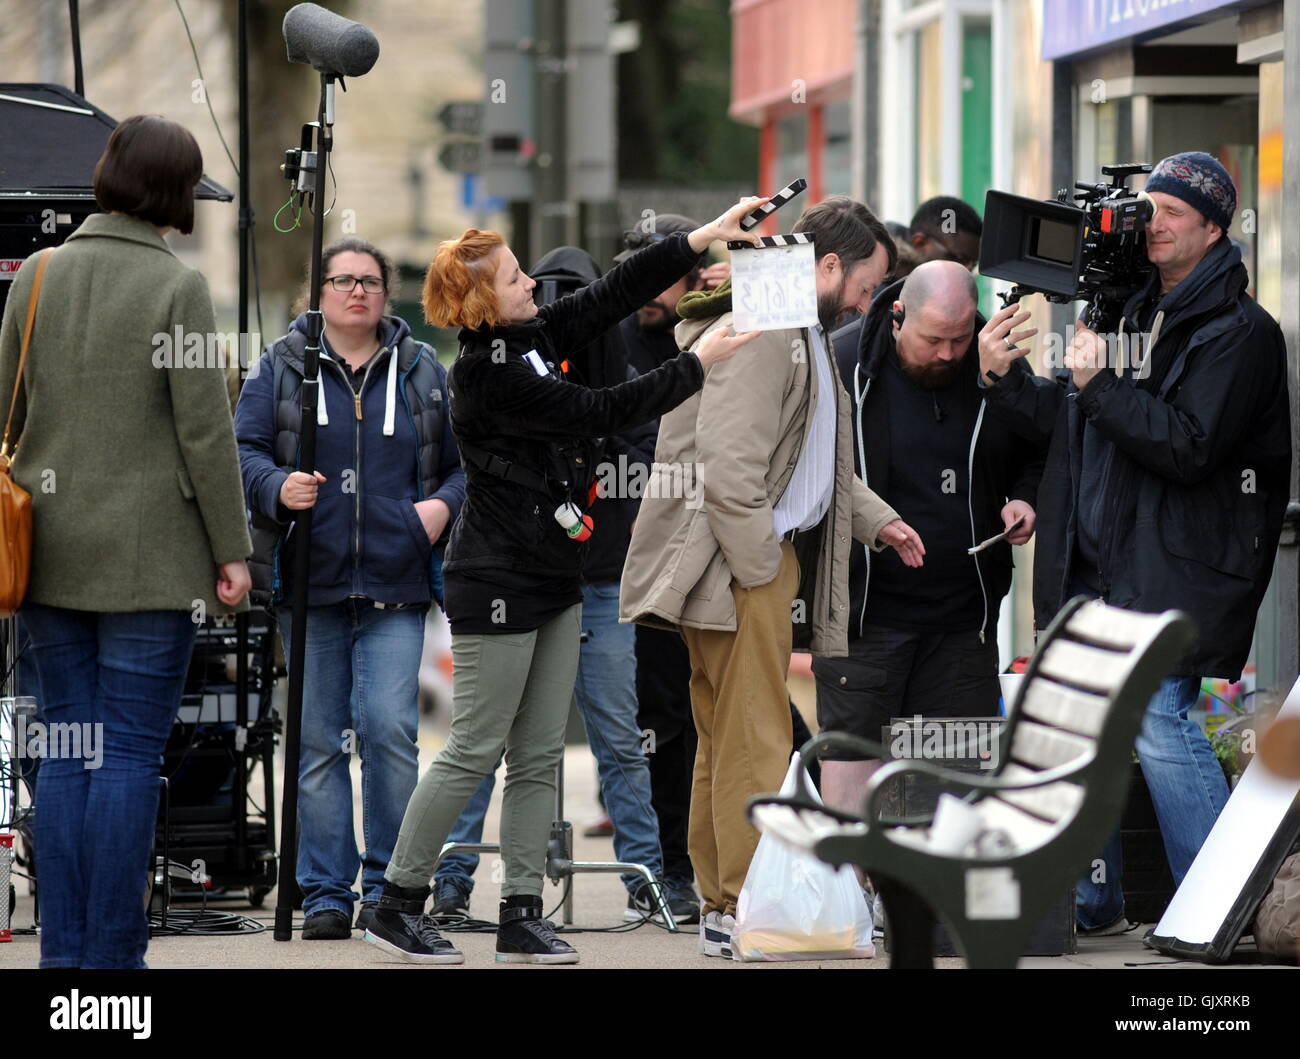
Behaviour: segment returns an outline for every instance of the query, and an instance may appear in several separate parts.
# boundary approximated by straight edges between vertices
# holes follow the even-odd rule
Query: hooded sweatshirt
[[[447,413],[446,374],[427,347],[409,341],[410,327],[399,317],[383,318],[384,342],[357,378],[331,352],[327,332],[322,344],[316,438],[316,468],[327,480],[320,484],[312,522],[309,606],[329,605],[355,595],[391,605],[428,602],[436,579],[435,546],[430,543],[414,503],[427,498],[421,472],[421,438],[413,416],[434,416],[438,422],[424,428],[440,438],[437,469],[427,468],[431,495],[447,503],[454,524],[464,497],[465,483]],[[249,510],[283,526],[283,540],[277,558],[281,595],[288,595],[295,547],[294,515],[279,503],[279,492],[290,471],[277,458],[277,420],[274,359],[281,359],[297,381],[301,378],[307,319],[303,314],[263,356],[243,388],[234,420]],[[411,395],[407,383],[417,360],[427,358],[436,387],[432,394]],[[280,453],[290,468],[297,466],[298,453]],[[290,403],[297,404],[300,380]]]

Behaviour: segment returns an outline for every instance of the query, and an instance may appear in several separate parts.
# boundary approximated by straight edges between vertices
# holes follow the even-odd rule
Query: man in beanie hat
[[[1015,330],[1029,316],[1012,306],[994,315],[980,334],[980,356],[990,412],[1010,419],[1027,436],[1051,432],[1051,445],[1040,489],[1034,579],[1036,624],[1043,629],[1066,601],[1081,593],[1145,613],[1180,608],[1197,621],[1198,643],[1171,671],[1147,707],[1136,749],[1157,814],[1174,880],[1180,884],[1229,795],[1222,771],[1202,730],[1187,714],[1199,697],[1202,677],[1237,679],[1247,659],[1259,605],[1270,579],[1289,489],[1291,451],[1285,344],[1277,323],[1247,294],[1248,276],[1239,250],[1226,236],[1238,199],[1231,178],[1215,157],[1187,151],[1159,161],[1145,186],[1158,208],[1145,233],[1152,278],[1123,308],[1118,337],[1142,338],[1136,371],[1107,364],[1107,341],[1081,326],[1066,351],[1070,382],[1006,371],[1011,361],[1029,351],[1015,345],[1036,332]],[[1079,927],[1095,934],[1126,930],[1117,832],[1094,869],[1078,884]]]

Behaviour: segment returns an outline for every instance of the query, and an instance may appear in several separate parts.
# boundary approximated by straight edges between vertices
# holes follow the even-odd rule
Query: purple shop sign
[[[1258,5],[1264,0],[1044,0],[1044,19],[1042,57],[1047,60],[1054,60],[1115,43],[1187,20],[1206,21],[1206,15],[1220,9],[1222,15]]]

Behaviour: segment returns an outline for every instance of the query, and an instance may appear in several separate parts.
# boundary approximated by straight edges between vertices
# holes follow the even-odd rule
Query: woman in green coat
[[[187,129],[159,117],[136,116],[116,127],[94,173],[95,198],[104,213],[92,216],[47,260],[10,440],[16,447],[11,474],[33,499],[33,547],[30,586],[21,612],[40,677],[39,719],[51,734],[40,771],[35,829],[42,917],[41,966],[142,968],[149,935],[143,902],[157,810],[161,755],[178,709],[197,625],[211,609],[238,607],[250,585],[245,559],[251,554],[229,406],[205,278],[176,259],[161,236],[172,227],[187,234],[193,229],[193,192],[203,170],[200,149]],[[22,331],[40,254],[29,257],[16,275],[0,330],[0,408],[7,409],[15,387]]]

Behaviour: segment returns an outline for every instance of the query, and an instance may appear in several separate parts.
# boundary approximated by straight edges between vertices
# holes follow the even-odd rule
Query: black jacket
[[[620,580],[640,499],[635,490],[648,479],[658,427],[657,418],[599,440],[596,473],[602,492],[590,510],[596,529],[588,543],[582,573],[588,583]],[[630,366],[620,330],[612,327],[582,350],[569,356],[568,381],[601,390],[637,377],[638,372]],[[600,268],[588,252],[572,247],[561,247],[547,253],[533,267],[529,275],[536,280],[546,277],[564,292],[585,286],[600,277]]]
[[[890,312],[904,281],[900,280],[878,291],[867,314],[836,331],[832,337],[836,359],[845,387],[853,399],[855,464],[857,476],[888,502],[891,456],[888,406],[872,383],[880,373],[885,357],[895,350]],[[982,402],[968,451],[969,498],[972,529],[969,547],[1004,531],[1000,510],[1011,500],[1023,500],[1038,511],[1037,492],[1046,450],[1045,438],[1031,431],[1029,438],[1006,423],[988,416]],[[984,598],[983,631],[996,621],[1001,600],[1009,589],[1014,565],[1011,545],[1001,542],[972,557]],[[872,623],[865,607],[870,569],[869,549],[860,546],[852,550],[850,568],[851,611],[850,638],[861,637],[863,625]],[[959,385],[986,394],[978,385],[978,351],[975,337],[963,360]],[[1017,362],[1014,370],[1027,376],[1031,374],[1024,362]],[[975,326],[976,337],[986,321],[977,314]]]
[[[655,332],[641,328],[636,315],[632,313],[622,321],[619,328],[622,336],[629,364],[639,373],[645,374],[679,354],[672,326]]]
[[[1181,608],[1198,622],[1199,641],[1171,675],[1236,678],[1246,662],[1259,605],[1269,581],[1288,497],[1291,453],[1285,346],[1278,324],[1246,293],[1247,273],[1237,249],[1223,238],[1177,288],[1160,297],[1158,275],[1124,307],[1124,330],[1134,334],[1154,303],[1159,328],[1146,379],[1102,371],[1080,392],[1072,384],[1018,374],[1008,375],[988,392],[991,412],[1022,430],[1052,435],[1041,491],[1034,585],[1036,624],[1043,629],[1065,602],[1075,554],[1077,500],[1085,418],[1114,448],[1103,486],[1099,546],[1100,589],[1108,603],[1149,613]]]
[[[680,233],[642,250],[584,288],[547,305],[527,324],[460,331],[461,354],[448,375],[453,431],[463,450],[468,495],[448,545],[445,570],[519,570],[579,580],[586,548],[570,539],[552,515],[566,498],[586,508],[597,452],[591,439],[606,437],[660,416],[701,388],[704,374],[697,356],[686,352],[655,371],[613,387],[593,390],[558,378],[559,365],[687,273],[697,258]],[[478,465],[468,454],[469,446],[487,452],[545,481],[537,487],[499,476]],[[532,350],[558,371],[554,377],[538,375],[523,357]]]

